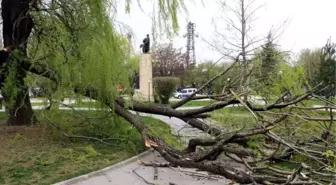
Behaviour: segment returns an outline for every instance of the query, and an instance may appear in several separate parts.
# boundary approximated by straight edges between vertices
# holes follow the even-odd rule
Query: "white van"
[[[187,88],[183,89],[179,92],[174,93],[174,98],[179,98],[179,99],[183,98],[187,98],[189,96],[193,93],[197,91],[197,89],[195,88]]]

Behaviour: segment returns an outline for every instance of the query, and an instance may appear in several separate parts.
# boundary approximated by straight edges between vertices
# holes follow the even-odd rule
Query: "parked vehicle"
[[[181,98],[186,98],[192,94],[193,93],[197,91],[197,89],[195,88],[186,88],[179,91],[180,92],[175,92],[174,94],[174,98],[183,99]]]
[[[29,87],[29,97],[34,98],[38,97],[42,97],[46,95],[45,94],[42,88],[36,87],[35,88],[31,87],[30,89]]]
[[[181,90],[184,90],[180,88],[178,88],[176,92],[173,93],[173,97],[176,98],[178,98],[181,94]]]

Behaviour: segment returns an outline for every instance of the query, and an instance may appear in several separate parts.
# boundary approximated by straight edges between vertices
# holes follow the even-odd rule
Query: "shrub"
[[[173,93],[176,89],[176,87],[179,81],[179,79],[174,77],[156,77],[153,79],[154,91],[154,99],[156,103],[168,104],[169,103],[169,99],[173,94]]]

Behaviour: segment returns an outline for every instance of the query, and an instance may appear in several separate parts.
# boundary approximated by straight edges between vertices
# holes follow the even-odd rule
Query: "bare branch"
[[[232,69],[236,62],[238,61],[240,54],[236,57],[236,58],[235,62],[228,68],[227,69],[216,76],[214,77],[204,84],[193,93],[187,98],[184,99],[171,106],[174,110],[175,109],[183,105],[191,100],[192,100],[193,97],[203,89],[209,84],[220,77],[227,73],[230,69]]]

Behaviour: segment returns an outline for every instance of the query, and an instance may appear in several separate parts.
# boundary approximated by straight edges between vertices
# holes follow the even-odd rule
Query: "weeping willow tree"
[[[116,14],[117,2],[113,0],[91,0],[67,1],[59,0],[55,1],[19,0],[2,0],[3,33],[5,52],[11,54],[8,59],[2,59],[1,63],[8,64],[4,68],[2,84],[2,89],[6,102],[8,112],[10,116],[8,121],[9,125],[23,125],[31,123],[34,119],[33,113],[28,95],[28,89],[24,81],[26,74],[22,67],[22,61],[29,61],[31,67],[42,66],[49,70],[57,72],[57,82],[53,81],[57,86],[52,98],[60,99],[64,94],[68,94],[76,87],[94,87],[100,90],[99,97],[108,97],[113,100],[117,95],[116,86],[122,84],[124,89],[131,89],[128,78],[130,68],[127,64],[129,56],[129,46],[126,37],[117,31],[112,14]],[[157,19],[161,29],[177,31],[178,27],[176,14],[183,5],[182,1],[159,0],[157,4],[159,10],[157,16],[165,19]],[[129,12],[132,1],[125,1],[126,11]]]
[[[127,63],[129,46],[125,37],[116,32],[107,15],[104,2],[90,1],[86,3],[77,1],[57,7],[57,4],[49,4],[50,9],[57,9],[57,11],[50,11],[46,15],[38,13],[34,16],[37,29],[42,31],[31,37],[31,44],[29,48],[29,55],[32,60],[53,70],[58,71],[59,76],[58,87],[55,96],[59,96],[69,91],[73,91],[74,87],[89,86],[99,89],[99,97],[108,97],[115,98],[117,94],[116,86],[121,83],[124,87],[129,87],[127,67],[125,67]],[[66,17],[68,19],[61,19]]]

